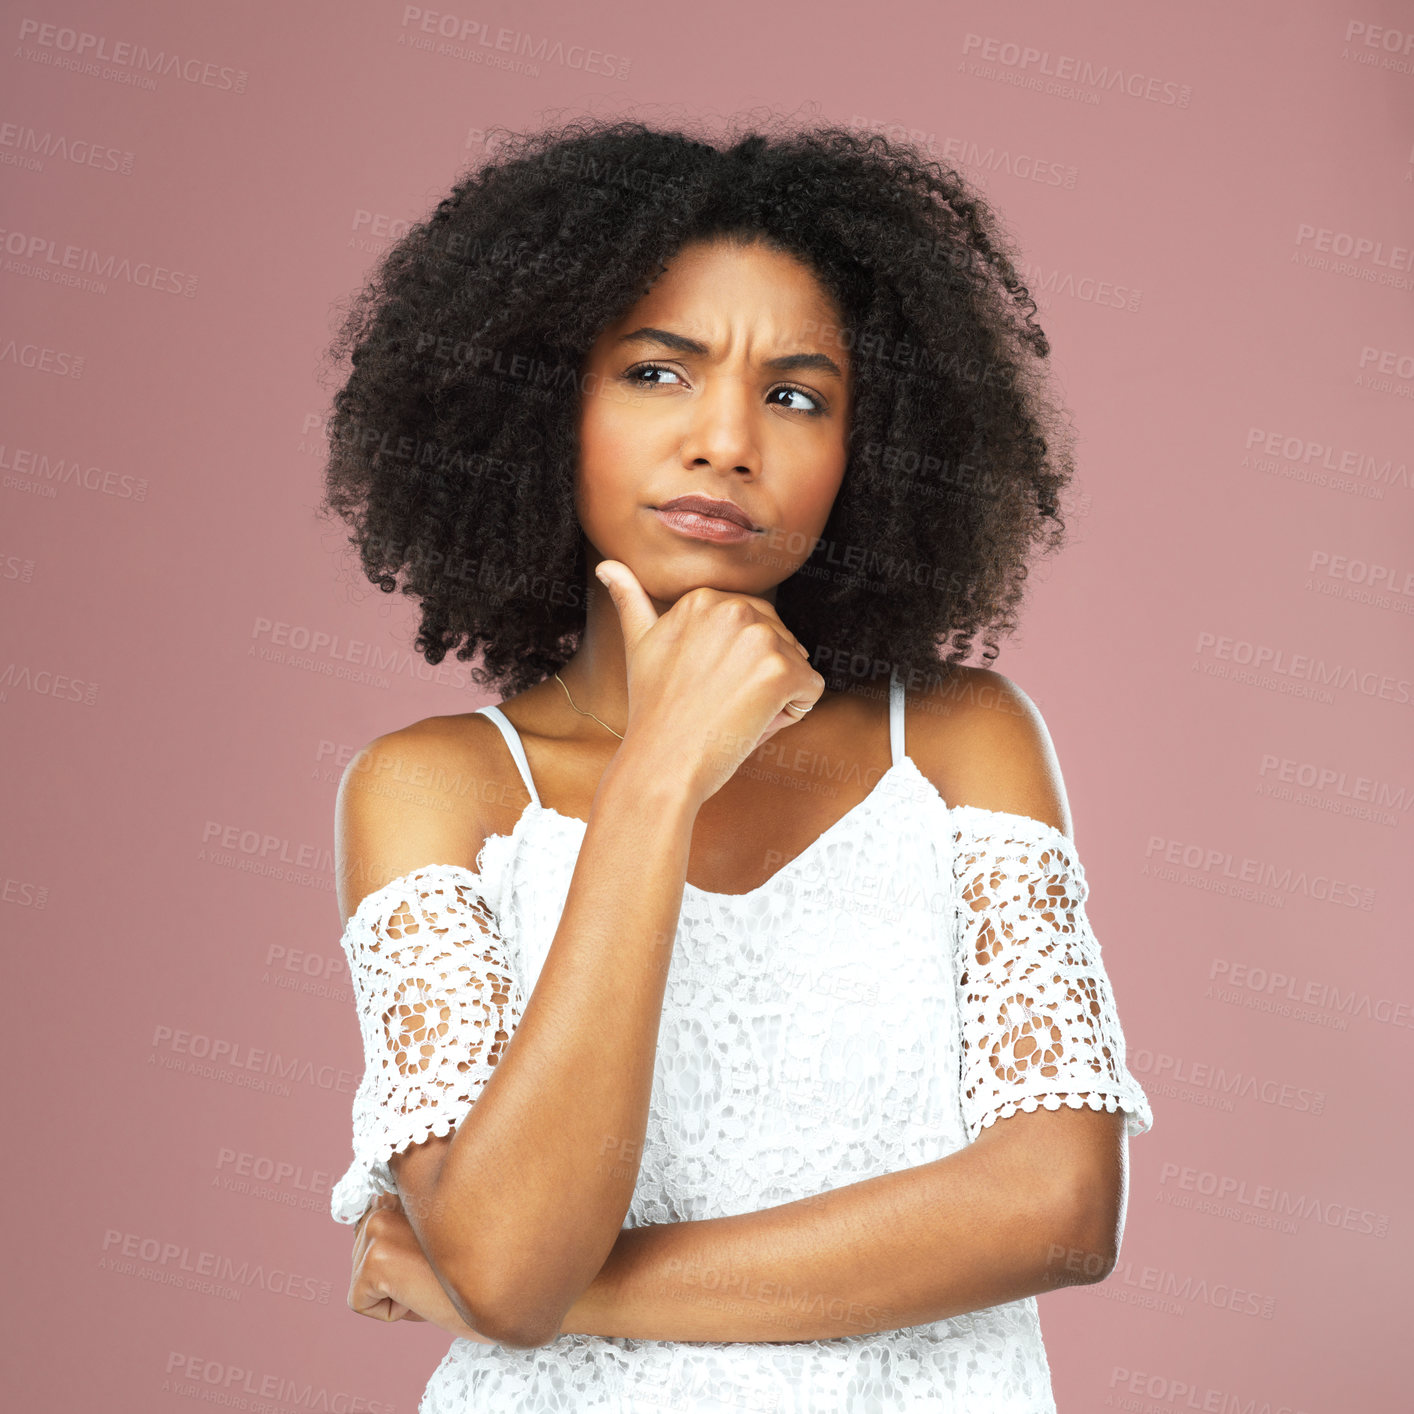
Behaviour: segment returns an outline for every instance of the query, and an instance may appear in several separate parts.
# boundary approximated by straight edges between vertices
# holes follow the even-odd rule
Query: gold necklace
[[[594,714],[578,708],[570,694],[568,687],[564,682],[557,670],[554,675],[564,689],[570,704],[573,709],[581,715],[589,716],[602,725],[620,740],[624,740],[624,736],[605,723]]]

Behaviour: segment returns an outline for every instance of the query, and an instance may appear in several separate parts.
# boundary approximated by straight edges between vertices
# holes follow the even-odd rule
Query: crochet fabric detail
[[[960,1001],[964,1040],[963,1107],[970,1140],[997,1119],[1038,1106],[1126,1110],[1126,1133],[1132,1137],[1152,1128],[1152,1116],[1146,1099],[1127,1071],[1124,1040],[1112,991],[1084,906],[1089,887],[1071,840],[1055,828],[1027,817],[955,806],[955,875],[959,890]]]
[[[479,1094],[519,1022],[523,1001],[496,925],[481,896],[474,872],[439,864],[405,875],[363,898],[341,939],[350,965],[363,1040],[365,1072],[353,1104],[355,1162],[331,1194],[331,1213],[339,1222],[356,1223],[378,1192],[397,1193],[387,1159],[426,1138],[451,1134]]]

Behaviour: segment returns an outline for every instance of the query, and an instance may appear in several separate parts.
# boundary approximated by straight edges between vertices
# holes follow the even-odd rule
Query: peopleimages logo
[[[156,1024],[153,1030],[148,1065],[219,1080],[245,1088],[290,1096],[292,1082],[352,1096],[360,1079],[346,1068],[259,1047],[252,1047],[232,1039]]]
[[[172,1350],[166,1358],[162,1391],[225,1407],[246,1410],[269,1410],[284,1404],[292,1409],[327,1411],[331,1414],[396,1414],[396,1406],[343,1390],[312,1384],[306,1373],[296,1377],[261,1371],[194,1353]]]
[[[1152,1079],[1211,1093],[1213,1098],[1254,1100],[1273,1106],[1316,1115],[1324,1113],[1326,1093],[1269,1077],[1265,1078],[1240,1070],[1229,1070],[1220,1065],[1140,1048],[1130,1056],[1130,1063],[1135,1073]]]
[[[403,7],[399,45],[538,76],[540,63],[626,80],[632,60],[589,46],[555,40],[502,26],[494,29],[481,21],[452,12],[431,10],[409,5]]]
[[[1338,663],[1328,663],[1324,658],[1305,653],[1296,653],[1279,646],[1250,641],[1204,630],[1198,633],[1195,649],[1200,661],[1205,658],[1217,663],[1229,663],[1251,671],[1261,685],[1284,679],[1318,689],[1334,688],[1407,706],[1414,702],[1414,690],[1409,679],[1395,677],[1390,673]]]
[[[1344,1031],[1353,1017],[1406,1029],[1414,1029],[1414,1002],[1392,996],[1381,996],[1332,982],[1224,958],[1216,958],[1211,961],[1204,998],[1235,1003]]]
[[[1140,1396],[1188,1411],[1237,1412],[1244,1414],[1308,1414],[1303,1406],[1266,1395],[1258,1396],[1250,1393],[1157,1373],[1114,1366],[1110,1381],[1111,1392],[1104,1404],[1123,1410],[1156,1411],[1158,1404],[1141,1402]]]
[[[128,256],[70,243],[62,244],[46,234],[0,228],[0,252],[9,257],[3,266],[6,272],[45,280],[52,283],[75,283],[93,291],[106,292],[106,281],[115,281],[158,292],[190,298],[195,296],[198,277],[141,259],[135,261]]]
[[[100,1268],[128,1275],[139,1275],[162,1284],[178,1285],[207,1294],[225,1295],[238,1300],[245,1289],[320,1304],[330,1303],[331,1282],[216,1251],[195,1248],[186,1243],[111,1228],[104,1231]],[[151,1270],[138,1269],[138,1262]]]
[[[1313,466],[1347,476],[1363,478],[1408,490],[1414,485],[1406,462],[1354,448],[1337,448],[1320,440],[1281,430],[1250,426],[1244,443],[1248,454],[1273,458],[1287,463]]]
[[[26,487],[31,485],[47,490],[52,496],[54,487],[62,486],[140,502],[146,500],[149,487],[148,479],[93,465],[85,466],[76,458],[61,457],[42,450],[0,443],[0,472],[7,473],[4,484],[21,483]]]
[[[1271,892],[1284,904],[1285,898],[1295,896],[1369,912],[1374,910],[1376,889],[1305,869],[1267,859],[1235,854],[1230,850],[1153,834],[1148,840],[1142,877],[1174,878],[1173,871],[1180,867],[1199,877]],[[1157,869],[1155,865],[1171,866],[1168,871]]]
[[[32,127],[12,122],[0,123],[0,161],[30,170],[43,171],[46,160],[52,158],[71,165],[130,176],[133,172],[135,159],[134,152],[47,129],[41,133]]]
[[[387,674],[399,674],[422,681],[460,688],[470,685],[469,669],[458,663],[433,665],[408,650],[384,647],[356,639],[346,639],[337,633],[258,616],[253,622],[247,656],[340,679],[386,688],[392,684]]]
[[[1255,1183],[1247,1178],[1167,1161],[1161,1165],[1160,1186],[1180,1196],[1191,1194],[1212,1200],[1212,1204],[1176,1202],[1171,1206],[1192,1207],[1198,1211],[1214,1211],[1217,1216],[1240,1218],[1245,1224],[1296,1233],[1296,1221],[1310,1219],[1324,1226],[1382,1239],[1388,1234],[1389,1214],[1363,1209],[1314,1193],[1293,1191],[1275,1185]]]
[[[1077,96],[1071,86],[1111,93],[1168,106],[1187,108],[1191,102],[1192,87],[1109,64],[1098,64],[1083,56],[1054,54],[1050,50],[968,32],[963,39],[963,71],[982,77],[1002,77],[971,61],[980,60],[1003,71],[1009,71],[1007,79],[1022,86],[1056,93],[1064,97]],[[1090,102],[1099,102],[1099,93],[1087,95]]]
[[[1399,812],[1407,812],[1414,803],[1414,792],[1406,785],[1356,773],[1342,767],[1264,753],[1260,760],[1259,775],[1263,780],[1292,785]]]
[[[71,352],[0,336],[0,365],[8,364],[56,376],[78,378],[83,375],[86,355]]]
[[[1400,272],[1414,270],[1414,246],[1398,245],[1387,246],[1385,242],[1372,236],[1336,230],[1302,222],[1297,225],[1296,244],[1298,248],[1309,247],[1317,252],[1339,256]]]
[[[149,49],[146,44],[127,40],[115,40],[103,35],[24,17],[19,26],[20,47],[15,57],[96,77],[125,82],[149,90],[156,88],[153,76],[174,77],[193,86],[207,87],[239,94],[245,93],[249,72],[161,49]]]
[[[1345,43],[1341,57],[1363,65],[1377,67],[1407,74],[1414,74],[1414,28],[1402,30],[1358,20],[1350,20],[1344,34]]]

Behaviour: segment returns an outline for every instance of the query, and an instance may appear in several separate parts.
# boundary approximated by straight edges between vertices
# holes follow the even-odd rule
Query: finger
[[[387,1292],[380,1282],[361,1273],[352,1284],[347,1303],[358,1314],[386,1322],[401,1320],[410,1309]]]
[[[804,721],[823,694],[823,689],[812,686],[805,689],[796,690],[768,724],[762,736],[756,743],[757,748],[778,731]]]
[[[772,625],[783,638],[789,643],[809,662],[810,652],[792,633],[781,618],[775,606],[770,601],[756,595],[744,594],[737,596],[747,600],[755,608],[771,621]]]
[[[631,650],[638,641],[657,621],[659,617],[649,597],[632,571],[620,561],[604,560],[596,567],[595,574],[607,587],[619,618],[626,651]]]
[[[353,1263],[356,1269],[364,1254],[372,1243],[373,1239],[373,1230],[370,1220],[379,1207],[375,1204],[369,1207],[356,1227],[353,1248]]]

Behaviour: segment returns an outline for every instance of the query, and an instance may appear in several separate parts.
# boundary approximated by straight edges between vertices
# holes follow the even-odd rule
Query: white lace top
[[[643,1158],[625,1227],[712,1218],[767,1208],[941,1158],[965,1146],[1000,1116],[1063,1105],[1124,1110],[1130,1137],[1152,1127],[1149,1101],[1129,1070],[1113,993],[1083,906],[1089,889],[1073,843],[1056,828],[1025,816],[947,804],[903,749],[904,692],[896,680],[891,695],[892,764],[866,798],[760,887],[742,895],[713,894],[687,883],[665,993]],[[448,1135],[476,1100],[534,989],[560,917],[586,825],[540,804],[516,730],[490,705],[532,798],[510,834],[488,837],[473,870],[433,862],[365,896],[342,934],[358,1003],[367,1070],[353,1101],[353,1161],[330,1197],[333,1218],[355,1224],[377,1192],[397,1192],[387,1158],[431,1135]],[[826,1340],[774,1343],[659,1342],[567,1334],[528,1350],[456,1339],[425,1389],[420,1414],[539,1414],[543,1411],[769,1411],[773,1414],[895,1414],[912,1410],[1034,1414],[1055,1410],[1035,1297],[920,1326]]]

